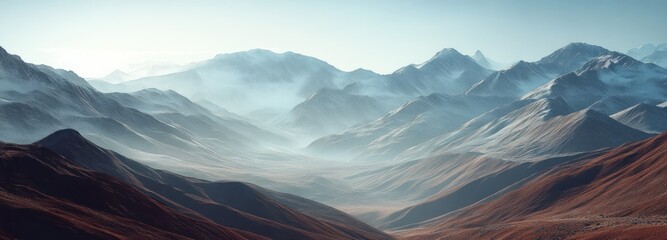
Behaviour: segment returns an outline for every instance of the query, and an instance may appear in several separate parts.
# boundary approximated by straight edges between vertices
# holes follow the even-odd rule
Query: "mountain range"
[[[151,239],[366,239],[609,238],[616,236],[655,237],[665,233],[664,189],[667,118],[667,71],[664,67],[664,45],[644,45],[625,54],[585,43],[570,43],[533,62],[519,61],[507,67],[492,60],[479,51],[469,57],[452,48],[443,49],[423,63],[407,65],[385,75],[362,69],[343,71],[319,59],[292,52],[277,53],[260,49],[218,55],[208,60],[182,65],[152,64],[119,70],[102,79],[84,80],[74,72],[26,62],[0,47],[0,198],[0,222],[0,238],[17,239],[49,238],[100,239],[134,238]]]
[[[9,223],[2,224],[3,232],[10,231],[11,237],[29,237],[70,234],[91,231],[95,225],[103,225],[90,233],[90,237],[121,236],[144,236],[148,238],[184,237],[212,239],[229,238],[258,238],[255,234],[272,239],[346,239],[367,238],[380,239],[389,237],[341,212],[327,206],[292,195],[277,193],[241,182],[213,182],[181,176],[167,171],[156,170],[109,150],[100,147],[87,140],[74,130],[68,129],[58,131],[31,145],[21,145],[3,144],[3,175],[12,177],[2,183],[2,189],[6,189],[7,199],[29,199],[33,206],[27,203],[23,207],[5,202],[2,207],[14,215],[27,208],[24,226],[15,226]],[[59,227],[46,232],[32,233],[21,228],[30,228],[30,221],[39,221],[45,225],[61,222]],[[123,231],[123,227],[131,229],[133,224],[144,224],[157,228],[148,232],[134,231]],[[98,215],[119,221],[106,223],[90,218]],[[72,207],[71,203],[87,207],[86,212]],[[76,192],[64,190],[68,187],[74,187]],[[29,197],[40,193],[44,196],[37,198]],[[157,229],[164,231],[164,235],[150,235],[161,232]],[[76,191],[93,192],[80,195]]]
[[[106,84],[97,85],[103,92],[130,92],[148,88],[157,88],[161,90],[174,90],[195,101],[206,100],[237,113],[244,115],[257,111],[284,113],[294,106],[322,88],[341,88],[349,83],[353,79],[369,78],[378,75],[370,71],[361,69],[350,72],[344,72],[318,59],[291,52],[277,53],[266,50],[256,49],[244,52],[217,55],[212,59],[187,65],[179,71],[170,74],[147,77],[112,85]]]
[[[520,61],[507,69],[496,72],[483,80],[477,83],[465,93],[469,95],[495,96],[518,97],[541,85],[559,75],[576,70],[595,57],[602,55],[610,51],[601,47],[582,43],[571,43],[564,47],[559,49],[536,62],[530,62]]]
[[[667,155],[667,134],[663,134],[648,139],[609,150],[605,154],[558,167],[548,171],[508,193],[493,199],[426,223],[423,228],[413,231],[405,231],[406,239],[440,238],[444,237],[457,238],[473,237],[478,238],[532,238],[539,237],[562,238],[613,238],[621,236],[646,239],[665,235],[664,206],[664,172]]]
[[[25,63],[18,56],[10,55],[0,48],[0,81],[3,85],[0,95],[0,114],[4,116],[1,127],[3,141],[22,143],[28,143],[51,132],[64,128],[75,128],[98,144],[113,148],[124,154],[163,166],[169,165],[184,172],[191,171],[184,167],[183,159],[193,162],[205,163],[218,162],[224,154],[238,157],[243,156],[247,149],[256,148],[264,144],[272,145],[277,142],[286,145],[286,138],[256,126],[246,120],[222,116],[215,114],[173,91],[162,92],[154,89],[144,90],[128,94],[99,92],[84,80],[73,73]],[[242,166],[230,159],[226,163],[227,167]]]

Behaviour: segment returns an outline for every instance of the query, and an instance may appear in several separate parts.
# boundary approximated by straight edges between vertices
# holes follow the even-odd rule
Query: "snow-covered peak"
[[[416,66],[418,65],[411,64],[400,68],[393,73],[398,74],[405,74],[403,75],[415,73],[419,72],[418,68]]]
[[[491,60],[487,59],[480,50],[477,50],[471,58],[478,64],[483,67],[489,69],[495,69],[495,68],[491,62]]]
[[[262,58],[280,55],[282,54],[278,53],[265,49],[261,49],[257,48],[259,49],[253,49],[245,51],[230,53],[219,54],[215,56],[215,59],[222,59],[232,57],[262,57]]]
[[[463,57],[463,55],[453,48],[446,48],[435,54],[436,55],[432,58],[442,58],[459,57]]]
[[[561,48],[548,55],[537,62],[544,64],[551,64],[557,66],[561,68],[565,71],[573,71],[579,68],[584,64],[594,58],[601,55],[609,53],[610,51],[604,48],[599,46],[582,43],[571,43]]]
[[[479,50],[475,50],[477,51],[473,54],[472,58],[476,60],[482,59],[486,58],[483,53]]]
[[[474,60],[470,57],[462,54],[453,48],[445,48],[437,53],[429,60],[421,64],[414,66],[417,68],[422,68],[433,63],[444,63],[442,62],[456,63],[458,64],[466,62],[474,62]]]
[[[449,71],[453,71],[460,70],[464,68],[475,67],[481,67],[474,60],[474,59],[468,56],[462,54],[455,49],[451,48],[446,48],[436,53],[431,59],[421,64],[413,66],[421,70],[435,69],[443,69],[443,67]]]
[[[533,64],[522,60],[520,60],[509,68],[510,69],[523,69],[530,68],[534,65]]]
[[[579,72],[590,70],[608,69],[614,66],[632,67],[642,63],[631,57],[621,53],[615,52],[610,52],[609,54],[603,55],[595,58],[584,65]]]

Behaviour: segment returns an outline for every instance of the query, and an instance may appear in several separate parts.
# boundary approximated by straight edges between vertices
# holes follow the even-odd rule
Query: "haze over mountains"
[[[30,232],[30,225],[0,221],[0,236],[10,238],[37,238],[51,235],[96,238],[112,238],[279,239],[316,239],[467,238],[603,237],[618,234],[650,237],[667,231],[667,213],[659,206],[665,199],[660,182],[666,177],[664,149],[667,126],[667,73],[662,56],[664,45],[647,45],[622,53],[586,43],[570,43],[535,62],[520,61],[504,67],[479,51],[470,57],[448,47],[422,63],[408,65],[386,75],[367,70],[343,71],[317,58],[291,52],[277,53],[261,49],[218,55],[208,60],[179,66],[161,64],[114,72],[105,78],[87,81],[73,72],[28,63],[0,48],[0,171],[8,177],[0,179],[0,214],[23,217],[45,232]],[[93,195],[73,193],[67,184],[75,184]]]
[[[163,90],[174,90],[196,101],[205,99],[237,113],[248,114],[259,111],[274,113],[283,113],[313,94],[321,88],[341,88],[349,83],[353,79],[362,79],[371,77],[378,74],[362,69],[351,72],[343,72],[321,60],[291,52],[281,53],[276,53],[266,50],[257,49],[244,52],[218,55],[212,59],[184,66],[182,70],[175,73],[138,79],[114,85],[100,86],[103,91],[135,91],[147,88],[154,87]]]
[[[66,129],[54,133],[32,145],[19,145],[3,144],[3,170],[13,170],[2,174],[12,176],[10,181],[1,184],[9,190],[6,200],[24,199],[32,191],[47,191],[53,194],[52,200],[46,197],[31,207],[35,213],[24,215],[33,222],[43,216],[60,219],[66,223],[72,216],[76,217],[77,213],[59,212],[68,207],[57,204],[61,202],[74,202],[88,207],[94,214],[116,218],[121,223],[133,224],[132,220],[171,232],[173,228],[184,237],[220,239],[225,238],[257,238],[255,234],[272,239],[294,239],[389,238],[382,233],[332,208],[295,196],[280,194],[280,198],[275,200],[270,197],[276,193],[240,182],[212,182],[180,176],[166,171],[153,169],[109,150],[101,148],[85,139],[74,130]],[[84,223],[70,223],[49,232],[31,233],[25,230],[29,225],[20,226],[18,231],[9,233],[14,237],[26,237],[47,236],[51,234],[79,234],[90,231],[91,226]],[[77,184],[84,188],[76,191],[94,191],[104,203],[96,202],[92,199],[82,198],[75,193],[66,193],[67,183],[72,183],[76,177],[84,178]],[[104,231],[113,231],[115,222],[111,222],[90,237],[104,237]],[[159,209],[149,216],[141,216],[142,204]],[[186,218],[186,216],[202,222],[202,226],[192,225],[188,228],[183,225],[194,221],[173,218]],[[19,211],[15,205],[5,202],[2,206],[8,211]],[[149,233],[120,232],[110,233],[119,236],[129,236]],[[3,231],[15,231],[17,227],[2,224]],[[296,210],[279,203],[281,201],[291,204],[301,209]],[[160,211],[168,211],[172,215],[162,216]],[[300,211],[315,213],[310,216]],[[161,238],[166,236],[149,236],[145,237]],[[327,213],[320,218],[316,214]],[[43,185],[50,180],[52,185]],[[98,224],[97,220],[87,219]],[[44,169],[39,171],[30,167]],[[126,209],[121,212],[114,209]],[[31,176],[38,173],[42,176]],[[56,186],[49,189],[45,186]],[[116,177],[112,178],[101,173]]]

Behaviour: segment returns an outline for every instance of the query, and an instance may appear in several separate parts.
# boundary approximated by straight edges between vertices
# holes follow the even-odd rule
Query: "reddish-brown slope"
[[[389,239],[389,236],[346,215],[341,219],[322,219],[288,207],[262,193],[258,187],[239,182],[212,182],[181,176],[170,172],[153,169],[114,152],[100,147],[84,138],[73,129],[65,129],[56,132],[35,143],[44,146],[85,168],[111,175],[135,186],[140,190],[166,204],[180,210],[205,217],[221,225],[251,232],[273,239]],[[325,210],[330,214],[343,214],[329,207],[310,204],[310,208],[321,211]],[[307,204],[309,200],[283,194],[283,198]]]
[[[61,239],[113,239],[124,238],[147,239],[231,239],[260,238],[260,236],[224,227],[204,218],[186,215],[165,206],[119,180],[109,176],[77,167],[67,160],[45,148],[33,145],[17,145],[0,143],[0,217],[0,232],[9,238],[30,239],[56,238]]]
[[[618,147],[603,155],[589,160],[555,169],[550,171],[519,189],[487,203],[468,208],[455,215],[444,218],[425,229],[403,232],[404,236],[417,238],[428,237],[440,237],[467,238],[474,236],[481,238],[524,238],[545,237],[606,238],[611,236],[646,237],[667,235],[667,132],[647,140]]]

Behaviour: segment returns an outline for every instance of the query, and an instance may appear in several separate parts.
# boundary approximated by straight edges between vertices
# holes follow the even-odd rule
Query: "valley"
[[[503,6],[476,9],[447,2],[466,10],[465,15],[449,8],[425,8],[424,2],[410,4],[386,3],[371,11],[311,3],[329,11],[304,10],[298,19],[278,3],[236,12],[243,4],[167,2],[162,7],[152,3],[119,3],[128,20],[105,12],[115,6],[106,2],[84,17],[52,4],[70,15],[54,15],[42,5],[22,5],[24,14],[33,16],[51,28],[27,28],[23,31],[0,37],[0,239],[495,239],[663,239],[667,232],[667,44],[661,42],[659,26],[649,34],[598,37],[591,32],[613,29],[597,21],[577,19],[582,8],[570,8],[572,15],[542,15],[526,10],[515,16],[489,19],[481,13],[510,11]],[[576,20],[584,27],[555,31],[548,27]],[[585,15],[598,16],[613,7],[610,3]],[[639,31],[644,29],[630,20],[631,26],[616,23],[620,28]],[[30,6],[53,19],[39,19]],[[543,18],[552,19],[541,27],[533,26]],[[43,36],[21,37],[30,32],[44,32]],[[113,23],[126,21],[122,32]],[[341,26],[343,20],[362,25]],[[632,48],[640,40],[653,42]],[[441,35],[445,27],[454,34]],[[16,24],[29,24],[25,17]]]

